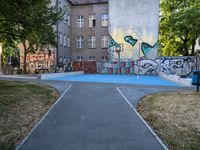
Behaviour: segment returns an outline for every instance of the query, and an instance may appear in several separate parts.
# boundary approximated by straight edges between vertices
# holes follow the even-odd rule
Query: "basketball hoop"
[[[115,52],[119,54],[121,50],[121,48],[119,47],[115,47]]]

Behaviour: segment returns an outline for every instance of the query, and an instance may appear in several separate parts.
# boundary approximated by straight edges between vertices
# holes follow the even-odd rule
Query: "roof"
[[[108,3],[108,0],[69,0],[69,2],[73,5],[79,5],[92,4],[106,3]]]

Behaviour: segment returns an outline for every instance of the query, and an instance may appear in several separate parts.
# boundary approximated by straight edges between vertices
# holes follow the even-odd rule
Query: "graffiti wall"
[[[158,35],[159,12],[159,0],[127,0],[121,1],[113,0],[109,0],[109,24],[110,24],[109,28],[110,40],[109,45],[110,55],[111,59],[115,59],[119,56],[115,53],[115,47],[121,47],[122,51],[121,56],[122,59],[132,59],[136,60],[143,56],[144,56],[148,59],[153,59],[153,60],[157,57]]]
[[[161,72],[167,74],[181,75],[185,75],[190,76],[193,71],[200,68],[200,58],[194,57],[157,57],[157,58],[153,60],[151,59],[147,59],[143,57],[144,58],[141,58],[136,61],[128,59],[124,60],[121,60],[120,65],[120,74],[131,74],[150,75],[157,75]],[[101,73],[116,74],[118,73],[118,63],[115,61],[112,61],[104,63],[104,67],[102,69]]]

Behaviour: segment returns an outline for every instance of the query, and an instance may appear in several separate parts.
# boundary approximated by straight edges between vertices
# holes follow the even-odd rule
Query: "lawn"
[[[145,96],[138,106],[138,111],[154,130],[164,142],[168,147],[169,149],[174,150],[196,150],[200,149],[200,94],[196,92],[190,92],[174,92],[157,94]]]
[[[5,150],[10,150],[15,149],[16,146],[31,130],[55,101],[58,97],[58,92],[55,90],[47,86],[35,84],[19,82],[7,81],[0,81],[0,149]]]

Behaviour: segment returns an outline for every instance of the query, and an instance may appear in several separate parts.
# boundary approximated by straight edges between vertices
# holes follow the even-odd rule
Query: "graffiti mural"
[[[200,67],[198,61],[196,60],[200,60],[200,58],[192,57],[157,57],[156,59],[152,60],[153,59],[148,59],[145,57],[141,58],[136,61],[130,59],[122,60],[121,59],[120,69],[120,73],[123,74],[131,74],[150,75],[157,75],[161,72],[166,74],[190,76],[195,69],[199,67]],[[99,71],[102,73],[111,74],[117,74],[118,72],[118,66],[116,61],[109,61],[111,62],[106,62],[103,67],[103,70]]]
[[[159,0],[142,0],[138,1],[128,0],[123,1],[109,0],[109,33],[112,38],[111,43],[109,47],[117,43],[123,45],[123,50],[121,53],[121,58],[125,60],[126,59],[130,59],[137,60],[141,57],[145,56],[148,59],[154,60],[157,56],[157,48],[158,34],[159,12]],[[114,50],[109,53],[113,56],[111,57],[112,61],[118,57]]]
[[[165,57],[161,58],[161,69],[160,71],[166,74],[184,75],[188,75],[192,72],[194,65],[194,58],[190,57],[174,57],[166,58],[168,57]]]
[[[155,59],[157,56],[158,40],[152,47],[150,44],[143,42],[142,41],[141,48],[141,49],[143,53],[146,58],[151,58]]]
[[[138,60],[135,67],[135,72],[136,74],[147,75],[153,75],[157,74],[157,70],[159,65],[155,60],[147,59],[143,59],[145,60]]]
[[[126,42],[130,44],[134,47],[138,40],[133,38],[132,36],[125,36],[124,39]]]
[[[109,43],[108,48],[116,47],[120,47],[120,46],[109,34]]]

